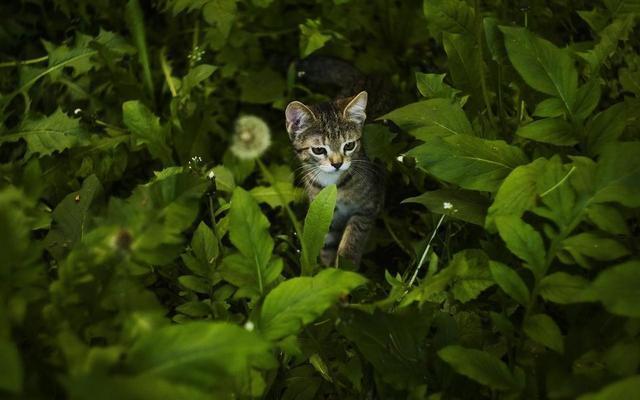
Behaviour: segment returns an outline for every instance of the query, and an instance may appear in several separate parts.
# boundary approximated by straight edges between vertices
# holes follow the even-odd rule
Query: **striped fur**
[[[368,93],[362,92],[354,97],[310,106],[297,102],[290,103],[285,111],[288,132],[297,156],[301,162],[301,179],[311,201],[324,186],[335,183],[338,189],[337,203],[329,232],[326,237],[321,255],[322,264],[333,266],[336,262],[336,255],[346,258],[355,264],[359,264],[366,242],[375,220],[383,205],[384,183],[382,168],[370,161],[365,154],[362,141],[362,129],[366,116],[365,111]],[[325,150],[326,154],[313,154],[313,148]],[[353,143],[354,149],[349,151],[344,147],[349,142]]]

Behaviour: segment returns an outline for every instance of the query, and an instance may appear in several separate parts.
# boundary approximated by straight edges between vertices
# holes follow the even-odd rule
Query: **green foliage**
[[[0,398],[195,399],[627,399],[638,395],[640,358],[640,220],[640,67],[637,0],[557,1],[530,0],[526,5],[492,1],[448,0],[296,2],[292,0],[41,1],[0,4],[0,355]],[[363,262],[347,271],[318,265],[318,258],[341,190],[333,185],[323,190],[306,205],[296,162],[283,124],[282,111],[294,99],[311,104],[360,89],[363,83],[370,94],[362,146],[385,169],[386,203],[366,245]],[[271,132],[270,147],[257,159],[239,159],[229,148],[255,132],[236,132],[235,121],[244,114],[263,119]],[[330,62],[326,57],[339,57],[363,73]]]
[[[330,224],[333,216],[336,203],[337,189],[334,185],[330,185],[320,191],[316,197],[311,203],[305,219],[302,241],[301,267],[304,275],[308,275],[317,263],[317,260],[324,242],[324,239],[329,230]]]

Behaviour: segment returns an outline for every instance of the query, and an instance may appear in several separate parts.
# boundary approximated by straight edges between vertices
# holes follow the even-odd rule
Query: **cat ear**
[[[344,109],[343,113],[343,117],[348,120],[358,124],[363,124],[366,118],[366,108],[368,95],[366,91],[362,91],[351,99]]]
[[[294,101],[289,103],[285,110],[286,122],[286,129],[292,139],[296,135],[306,130],[316,118],[312,111],[304,104],[298,101]]]

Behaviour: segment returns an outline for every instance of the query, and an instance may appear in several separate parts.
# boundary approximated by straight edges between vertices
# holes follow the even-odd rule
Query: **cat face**
[[[308,174],[324,183],[332,183],[355,162],[364,155],[361,138],[362,134],[362,127],[366,118],[365,112],[367,100],[367,92],[362,92],[351,98],[338,100],[334,102],[309,106],[297,101],[291,102],[285,110],[287,130],[298,157],[303,163],[303,174]]]

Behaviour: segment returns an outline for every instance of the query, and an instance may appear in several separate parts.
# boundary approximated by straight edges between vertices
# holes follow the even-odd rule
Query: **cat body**
[[[301,179],[311,201],[326,186],[336,184],[338,190],[336,206],[330,229],[326,237],[321,255],[322,262],[326,265],[335,265],[337,255],[348,259],[355,264],[359,264],[366,242],[375,220],[383,205],[384,189],[383,170],[367,158],[362,141],[362,130],[366,116],[367,92],[362,92],[354,97],[311,106],[295,101],[289,104],[285,112],[288,132],[295,151],[302,164],[300,168],[302,172]]]

